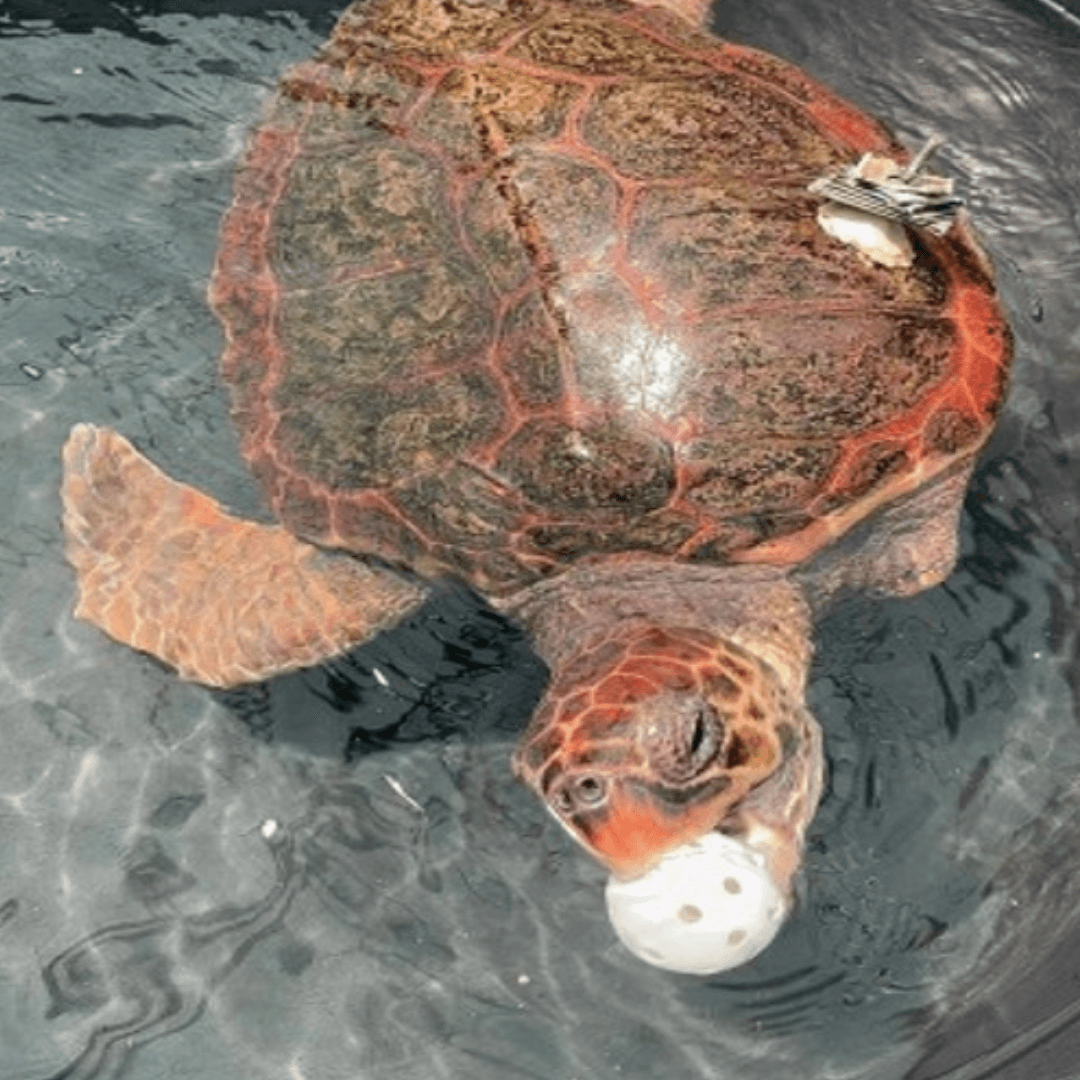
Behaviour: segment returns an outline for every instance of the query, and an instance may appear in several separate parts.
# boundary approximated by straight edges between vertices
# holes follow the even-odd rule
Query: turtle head
[[[702,837],[728,819],[748,795],[776,773],[802,740],[804,711],[793,705],[770,668],[734,643],[698,629],[638,625],[595,640],[553,673],[552,685],[515,754],[515,772],[533,788],[564,827],[619,879],[643,874],[670,851]]]

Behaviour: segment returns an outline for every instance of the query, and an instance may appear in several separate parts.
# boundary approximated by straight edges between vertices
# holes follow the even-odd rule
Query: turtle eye
[[[578,809],[596,807],[606,799],[608,791],[606,779],[589,773],[574,780],[554,793],[551,799],[551,803],[555,810],[562,814],[569,814]]]
[[[582,804],[589,806],[596,806],[605,799],[607,792],[607,786],[603,778],[592,775],[587,775],[578,779],[576,786],[577,797]]]

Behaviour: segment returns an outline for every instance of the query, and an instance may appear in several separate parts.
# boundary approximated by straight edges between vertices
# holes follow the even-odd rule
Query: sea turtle
[[[620,0],[371,0],[348,8],[321,53],[285,74],[239,170],[209,294],[228,339],[221,366],[245,456],[283,527],[241,522],[197,490],[171,481],[114,431],[79,424],[64,449],[65,550],[79,577],[78,615],[202,683],[225,687],[311,664],[367,639],[420,604],[432,575],[459,575],[524,624],[551,670],[551,683],[514,756],[514,768],[572,835],[613,872],[612,918],[632,944],[634,917],[686,928],[691,956],[665,940],[636,945],[645,958],[689,971],[740,963],[775,933],[821,786],[820,731],[803,703],[812,611],[844,588],[907,595],[943,580],[955,562],[957,518],[972,465],[1002,401],[1011,349],[989,268],[961,216],[946,231],[890,222],[894,256],[874,262],[823,230],[810,184],[867,154],[868,172],[848,185],[870,191],[874,175],[910,180],[906,153],[882,127],[787,63],[709,35],[692,0],[648,7]],[[682,901],[657,915],[648,874],[670,865],[693,869],[720,845],[717,891],[767,909],[754,934],[735,927],[711,954],[698,937],[709,907]]]

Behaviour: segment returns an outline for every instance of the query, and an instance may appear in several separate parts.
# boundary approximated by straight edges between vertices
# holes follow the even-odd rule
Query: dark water
[[[847,601],[820,625],[811,701],[828,734],[829,787],[811,836],[801,908],[773,947],[745,969],[704,980],[643,967],[617,946],[601,906],[602,875],[509,777],[508,752],[543,678],[525,643],[464,591],[447,590],[405,629],[329,669],[228,699],[201,691],[70,619],[73,584],[59,549],[58,451],[72,422],[116,425],[165,468],[256,516],[263,511],[238,459],[214,369],[221,338],[203,296],[235,158],[276,74],[313,50],[333,25],[334,6],[196,2],[68,5],[24,1],[0,6],[0,1025],[0,1078],[291,1080],[840,1078],[1055,1080],[1080,1073],[1080,751],[1076,617],[1080,411],[1080,30],[1075,5],[972,0],[723,1],[714,18],[723,33],[794,59],[890,124],[913,145],[935,130],[949,140],[941,163],[959,179],[999,271],[1019,346],[1015,381],[1005,418],[976,475],[964,517],[962,562],[947,584],[911,601]]]

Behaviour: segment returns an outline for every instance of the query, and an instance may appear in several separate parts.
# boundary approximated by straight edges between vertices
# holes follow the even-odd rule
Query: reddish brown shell
[[[348,11],[322,54],[288,73],[252,142],[225,225],[211,296],[229,338],[223,365],[247,457],[281,520],[305,538],[434,570],[454,570],[490,592],[507,593],[584,557],[642,553],[681,559],[803,561],[880,505],[922,485],[982,444],[1002,397],[1010,342],[979,252],[961,227],[944,239],[913,235],[918,258],[910,270],[873,268],[819,230],[807,182],[869,150],[903,155],[879,126],[788,64],[690,28],[672,15],[611,0],[513,0],[469,5],[456,0],[375,0]]]

